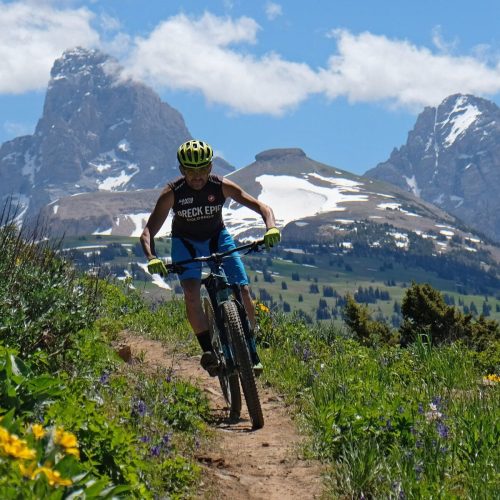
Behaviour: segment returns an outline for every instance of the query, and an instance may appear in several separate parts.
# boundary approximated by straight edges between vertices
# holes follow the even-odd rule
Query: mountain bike
[[[252,252],[258,252],[264,244],[263,239],[247,244],[245,244],[227,251],[180,261],[166,265],[168,270],[178,274],[184,272],[186,263],[199,262],[209,264],[211,271],[209,275],[205,277],[201,281],[208,293],[208,297],[204,297],[204,311],[207,318],[212,346],[218,362],[218,377],[222,391],[230,411],[230,420],[235,422],[239,419],[242,405],[240,383],[243,391],[253,430],[263,428],[264,420],[255,377],[251,352],[252,334],[249,321],[242,301],[241,288],[239,284],[230,284],[222,267],[224,258],[238,251],[247,250],[246,254]]]

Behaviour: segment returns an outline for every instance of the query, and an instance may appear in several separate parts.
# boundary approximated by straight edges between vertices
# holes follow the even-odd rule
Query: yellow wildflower
[[[76,448],[78,445],[76,436],[73,433],[65,431],[62,429],[57,429],[56,431],[54,440],[56,444],[63,446],[65,448]]]
[[[46,431],[43,429],[42,425],[38,424],[33,424],[31,428],[32,432],[34,436],[37,440],[41,439],[46,435]]]
[[[496,383],[500,382],[500,376],[495,374],[488,374],[490,375],[486,375],[485,379]]]
[[[10,438],[10,435],[8,431],[4,427],[0,427],[0,443],[8,442]]]
[[[257,303],[258,307],[262,312],[269,313],[270,310],[265,304],[261,303]]]
[[[33,473],[35,466],[35,462],[31,462],[27,467],[21,462],[18,463],[22,475],[28,478],[32,478]]]
[[[28,447],[26,441],[20,439],[15,435],[12,434],[7,436],[7,439],[3,439],[0,445],[3,449],[4,453],[11,456],[15,458],[26,459],[34,459],[36,456],[36,452]],[[5,433],[2,434],[5,436]]]
[[[70,448],[65,448],[65,450],[66,454],[75,456],[75,457],[79,459],[80,457],[79,451],[78,448],[74,447],[68,447]]]
[[[60,472],[56,471],[44,466],[37,468],[31,475],[31,479],[36,479],[38,475],[42,473],[46,476],[50,486],[68,486],[72,484],[72,480],[62,478]]]

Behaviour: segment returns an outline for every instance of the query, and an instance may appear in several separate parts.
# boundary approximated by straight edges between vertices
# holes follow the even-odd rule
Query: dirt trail
[[[243,500],[264,499],[268,500],[313,499],[322,497],[321,465],[300,458],[300,444],[302,439],[295,427],[281,398],[273,391],[260,385],[259,390],[265,421],[264,428],[257,431],[252,431],[246,408],[242,412],[242,418],[238,423],[229,425],[225,420],[226,406],[216,378],[210,378],[199,365],[199,356],[189,357],[185,355],[168,352],[159,342],[128,334],[124,334],[121,341],[130,346],[133,358],[141,357],[147,366],[153,369],[157,367],[172,367],[177,375],[206,391],[216,423],[216,441],[215,448],[197,457],[207,473],[206,487],[209,492],[203,497],[226,500]]]

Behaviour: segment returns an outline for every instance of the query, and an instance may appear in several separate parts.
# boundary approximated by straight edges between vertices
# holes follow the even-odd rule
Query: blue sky
[[[210,142],[217,152],[238,168],[249,164],[261,150],[278,147],[300,147],[312,158],[358,174],[387,159],[392,149],[403,144],[419,113],[426,105],[437,105],[449,94],[460,92],[484,96],[500,104],[500,4],[497,0],[455,1],[351,0],[274,1],[200,0],[172,2],[165,0],[30,0],[0,2],[0,142],[32,132],[42,112],[44,94],[53,60],[75,45],[102,49],[118,58],[127,74],[152,86],[166,102],[181,111],[192,135]]]

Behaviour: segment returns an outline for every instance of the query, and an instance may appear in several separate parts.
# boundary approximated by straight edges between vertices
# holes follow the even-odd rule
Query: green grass
[[[267,381],[278,387],[295,406],[298,420],[310,435],[309,454],[331,464],[328,482],[331,498],[497,498],[500,491],[498,438],[500,434],[500,390],[498,385],[483,385],[481,372],[476,366],[471,352],[457,344],[436,348],[418,342],[408,349],[397,347],[366,348],[347,338],[333,328],[320,327],[308,328],[281,315],[261,315],[261,326],[264,338],[271,348],[261,350]]]
[[[457,306],[460,299],[467,307],[473,302],[480,315],[485,296],[458,293],[456,281],[442,279],[433,272],[423,270],[419,268],[410,268],[396,263],[381,270],[382,263],[381,259],[356,257],[348,254],[341,255],[342,265],[329,265],[330,255],[314,255],[316,268],[281,259],[273,258],[271,266],[267,266],[268,271],[275,273],[275,283],[264,282],[262,273],[251,270],[252,262],[265,261],[274,254],[263,253],[256,257],[244,256],[252,288],[258,298],[260,288],[265,289],[281,307],[279,297],[290,305],[292,310],[301,309],[315,318],[315,313],[320,299],[325,299],[330,310],[335,304],[335,299],[323,297],[322,286],[332,286],[341,297],[347,293],[353,294],[359,287],[367,288],[371,287],[389,292],[391,299],[367,305],[374,314],[381,314],[389,320],[393,314],[394,300],[400,304],[407,288],[413,280],[427,283],[454,298]],[[85,245],[118,243],[125,245],[137,245],[139,240],[135,238],[114,236],[94,236],[67,239],[64,243],[64,248],[72,248]],[[175,294],[171,291],[160,288],[148,280],[134,280],[133,285],[139,290],[152,302],[173,298]],[[145,263],[144,257],[132,255],[128,246],[128,256],[115,257],[108,264],[129,268],[131,263],[136,262]],[[491,290],[488,296],[488,302],[491,306],[491,319],[500,320],[500,297],[497,291]],[[159,255],[166,257],[170,255],[170,239],[160,237],[157,242],[157,250]],[[316,281],[320,294],[311,294],[308,287]],[[292,281],[292,273],[299,273],[301,280]],[[281,281],[286,281],[288,289],[282,290]],[[397,286],[386,286],[387,282],[393,280]],[[168,281],[172,288],[179,281]],[[351,266],[352,271],[346,271],[345,265]],[[299,294],[303,300],[299,303]],[[255,275],[259,281],[255,283]]]
[[[0,317],[0,498],[63,498],[73,493],[86,498],[185,498],[192,495],[200,478],[200,470],[193,456],[207,438],[208,405],[200,390],[179,379],[169,368],[152,373],[149,368],[138,363],[126,365],[110,346],[122,330],[173,342],[187,332],[183,306],[176,301],[154,310],[135,293],[94,277],[79,275],[68,262],[63,261],[48,243],[38,237],[20,234],[13,225],[0,221]],[[64,431],[68,445],[60,444],[55,436]],[[41,430],[42,437],[34,436],[35,423]]]

